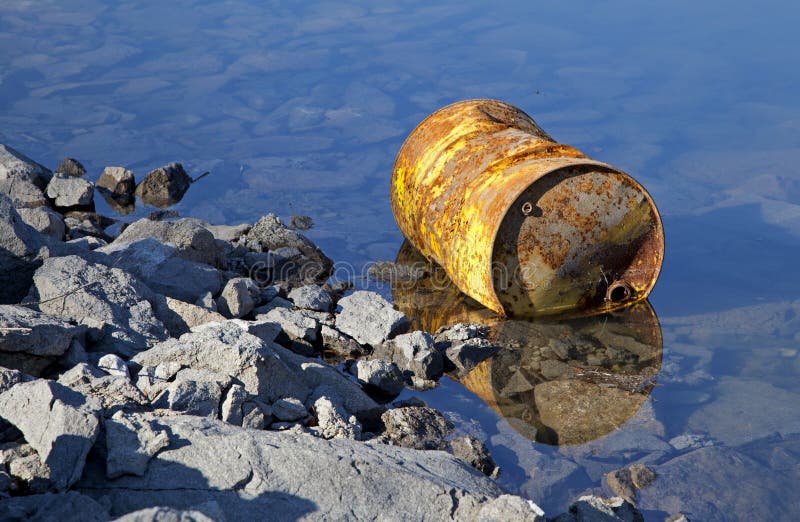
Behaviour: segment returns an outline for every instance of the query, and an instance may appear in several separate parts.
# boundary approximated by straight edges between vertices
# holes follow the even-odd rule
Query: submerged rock
[[[77,160],[73,158],[64,158],[55,169],[55,173],[62,173],[71,176],[77,177],[81,177],[86,174],[86,170],[84,166]]]
[[[136,195],[146,204],[161,208],[166,208],[180,201],[192,183],[192,178],[188,176],[181,163],[173,162],[152,171],[140,182],[135,191]]]

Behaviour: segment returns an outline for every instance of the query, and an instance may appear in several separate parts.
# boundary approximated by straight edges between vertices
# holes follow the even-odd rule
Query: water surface
[[[170,161],[182,161],[192,175],[211,171],[175,208],[182,214],[220,223],[252,222],[267,212],[311,215],[318,224],[308,233],[332,258],[358,267],[375,260],[394,259],[403,240],[389,211],[388,184],[391,165],[403,139],[424,116],[447,103],[470,97],[494,97],[524,108],[553,137],[634,175],[652,194],[664,218],[667,250],[663,274],[650,300],[661,327],[663,346],[656,383],[635,415],[619,429],[584,444],[553,446],[526,438],[476,394],[449,379],[425,398],[458,421],[459,429],[485,437],[504,470],[500,480],[512,490],[533,498],[553,514],[565,508],[571,494],[599,487],[602,473],[631,461],[655,464],[663,479],[641,498],[649,520],[683,509],[693,519],[797,519],[800,506],[791,499],[800,474],[799,304],[800,204],[800,52],[800,5],[786,1],[740,3],[675,1],[661,6],[631,1],[550,3],[445,1],[434,4],[412,0],[385,5],[368,2],[282,2],[177,0],[165,6],[142,1],[56,0],[35,2],[10,0],[0,4],[0,139],[52,168],[65,155],[82,160],[95,180],[105,165],[123,165],[142,175]],[[549,491],[543,484],[560,477],[564,484]],[[153,210],[139,208],[127,220]]]

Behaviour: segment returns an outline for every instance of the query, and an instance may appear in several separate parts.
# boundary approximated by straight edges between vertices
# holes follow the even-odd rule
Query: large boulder
[[[96,249],[96,251],[110,256],[109,264],[127,271],[143,282],[155,292],[183,301],[194,302],[207,292],[217,294],[224,283],[224,274],[214,267],[184,258],[176,247],[161,242],[154,238],[146,238],[129,242],[116,241],[106,246]]]
[[[36,451],[42,463],[49,468],[50,480],[57,489],[66,489],[77,481],[82,473],[86,457],[100,430],[98,417],[99,405],[80,394],[54,381],[40,379],[34,381],[18,384],[0,395],[0,416],[11,423],[22,432],[26,440]]]
[[[42,313],[25,307],[13,305],[0,305],[0,352],[22,352],[38,356],[56,356],[61,355],[67,351],[74,338],[82,336],[86,329],[84,326],[77,326],[60,318]]]
[[[404,314],[394,309],[391,304],[379,294],[369,291],[357,291],[352,294],[343,298],[338,302],[341,309],[336,318],[336,328],[342,332],[352,337],[360,343],[370,345],[374,347],[384,342],[396,334],[407,325],[407,320]]]
[[[128,226],[116,239],[116,243],[128,243],[147,238],[154,238],[163,243],[173,244],[178,250],[180,256],[188,260],[206,264],[221,268],[225,267],[225,252],[216,241],[212,233],[201,225],[199,221],[191,219],[184,218],[173,221],[156,221],[144,218],[137,221]]]
[[[403,520],[473,520],[487,501],[501,495],[502,491],[494,482],[454,457],[443,452],[422,452],[385,445],[371,445],[344,439],[328,440],[294,432],[275,432],[245,429],[202,417],[176,416],[153,419],[154,425],[170,434],[170,444],[151,459],[143,476],[124,476],[109,481],[102,469],[89,469],[76,489],[95,498],[108,497],[113,517],[156,505],[184,509],[214,500],[228,520],[255,520],[382,519],[388,514]]]
[[[148,299],[154,299],[153,292],[127,272],[98,263],[91,263],[78,256],[48,258],[33,276],[34,285],[27,300],[38,303],[40,311],[89,326],[88,341],[95,351],[116,353],[126,357],[166,339],[168,335],[163,324],[158,320]]]
[[[37,267],[41,264],[42,249],[46,244],[45,238],[29,225],[24,222],[8,197],[0,194],[0,303],[9,304],[18,302],[24,297],[31,285],[32,276]]]
[[[0,180],[10,179],[23,180],[32,183],[41,189],[46,187],[52,176],[52,172],[48,169],[29,158],[12,148],[4,144],[0,144]]]
[[[162,208],[168,207],[180,201],[191,184],[192,180],[185,171],[181,164],[173,162],[150,172],[136,188],[135,193],[146,204]]]

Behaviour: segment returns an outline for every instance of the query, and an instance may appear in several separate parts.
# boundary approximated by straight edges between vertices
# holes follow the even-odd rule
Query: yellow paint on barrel
[[[663,258],[664,248],[662,224],[654,203],[643,187],[628,175],[608,165],[590,159],[574,148],[554,142],[528,115],[513,106],[494,100],[467,100],[445,107],[425,119],[408,137],[397,156],[392,175],[391,198],[394,215],[403,234],[424,256],[440,265],[460,290],[497,313],[512,315],[541,315],[578,309],[598,312],[620,307],[645,298],[656,282]]]

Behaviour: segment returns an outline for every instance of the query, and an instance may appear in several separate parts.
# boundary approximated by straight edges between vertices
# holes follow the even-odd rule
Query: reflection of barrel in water
[[[600,315],[564,319],[504,320],[494,315],[447,283],[435,266],[428,266],[431,275],[414,283],[398,283],[393,286],[393,297],[397,306],[421,328],[432,332],[442,326],[466,321],[483,323],[490,327],[490,339],[503,349],[493,358],[482,362],[460,381],[506,419],[519,432],[530,439],[549,444],[567,445],[584,443],[600,437],[621,426],[641,408],[653,386],[653,379],[661,366],[662,346],[661,329],[655,312],[646,300],[625,309]],[[397,263],[424,263],[423,258],[406,243],[398,255]]]

